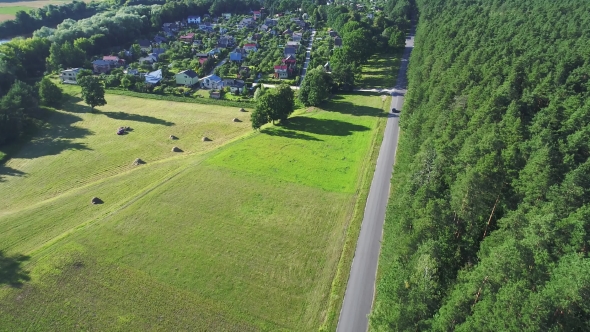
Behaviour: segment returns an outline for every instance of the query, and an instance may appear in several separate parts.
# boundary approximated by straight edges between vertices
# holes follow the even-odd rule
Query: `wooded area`
[[[392,183],[392,191],[385,226],[376,302],[371,319],[372,331],[454,330],[469,331],[580,331],[590,329],[590,262],[588,258],[590,207],[590,111],[589,106],[590,40],[590,2],[574,0],[556,1],[544,0],[418,0],[420,19],[409,69],[409,91],[401,117],[402,135]]]

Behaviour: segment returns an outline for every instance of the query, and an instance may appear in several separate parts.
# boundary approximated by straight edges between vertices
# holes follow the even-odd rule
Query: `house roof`
[[[241,61],[242,59],[242,54],[237,52],[233,52],[231,53],[230,54],[230,61]]]
[[[143,40],[139,40],[138,43],[141,47],[147,47],[151,46],[151,42],[149,40],[145,39]]]
[[[162,78],[162,71],[163,70],[159,69],[158,70],[151,72],[145,75],[145,82],[154,84],[159,83]]]
[[[178,37],[181,39],[190,39],[194,38],[195,34],[196,33],[189,33],[185,35]]]
[[[300,42],[294,41],[288,41],[287,44],[288,46],[292,46],[297,47],[300,45]]]
[[[296,49],[293,47],[287,46],[289,47],[285,47],[284,52],[284,54],[296,54]]]
[[[200,16],[192,15],[187,17],[189,18],[187,19],[200,19]]]
[[[190,70],[185,70],[178,73],[177,75],[180,74],[184,74],[191,78],[193,78],[198,77],[197,73],[195,71],[188,69]]]
[[[338,46],[342,46],[342,39],[338,37],[337,36],[334,40],[334,45]]]
[[[199,63],[202,64],[208,60],[208,58],[199,58]]]
[[[259,14],[262,12],[258,11],[253,11],[253,14]]]
[[[103,60],[99,60],[101,59],[97,60],[96,60],[91,63],[94,65],[102,66],[106,66],[110,65],[110,62]]]
[[[110,61],[118,61],[120,60],[118,56],[103,56],[103,59],[101,60]]]
[[[195,57],[204,58],[206,58],[210,55],[207,53],[197,53],[196,52]]]
[[[244,44],[244,47],[254,47],[258,46],[254,43],[247,43],[249,44]]]
[[[209,79],[211,81],[216,81],[221,82],[222,80],[219,76],[215,75],[210,75],[203,78],[204,79]]]
[[[279,66],[274,66],[274,69],[277,70],[287,70],[288,66],[284,65],[277,65]]]

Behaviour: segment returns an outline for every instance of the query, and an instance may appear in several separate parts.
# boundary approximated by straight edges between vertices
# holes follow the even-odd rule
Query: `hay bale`
[[[139,158],[136,158],[133,163],[132,165],[135,166],[141,165],[146,163],[145,162]]]
[[[168,137],[172,140],[176,140],[179,138],[175,137],[177,136],[171,135]]]
[[[202,138],[203,143],[204,142],[211,141],[211,139],[205,136],[203,137]]]
[[[103,202],[100,198],[96,197],[93,197],[91,200],[91,204],[95,204],[94,205],[98,204],[102,204]]]
[[[238,111],[243,112],[248,112],[243,108],[242,108]]]
[[[243,122],[237,118],[233,118],[233,120],[231,121],[236,122]]]
[[[183,152],[183,150],[181,150],[181,149],[177,147],[173,147],[171,151],[174,152]]]

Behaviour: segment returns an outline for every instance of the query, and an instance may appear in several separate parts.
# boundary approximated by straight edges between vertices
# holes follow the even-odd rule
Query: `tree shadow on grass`
[[[351,103],[343,100],[346,98],[333,98],[331,102],[326,104],[323,108],[327,111],[336,112],[349,115],[358,116],[387,117],[387,113],[383,111],[383,109],[361,105]],[[375,92],[356,92],[352,94],[361,95],[372,95],[376,96],[383,95],[383,93]],[[389,101],[382,101],[383,107],[389,107]]]
[[[120,112],[113,112],[101,111],[97,109],[92,110],[89,106],[79,104],[82,100],[81,98],[74,96],[69,96],[63,106],[64,110],[71,113],[88,113],[101,114],[113,119],[119,120],[130,121],[142,122],[155,124],[167,126],[171,126],[175,125],[175,123],[154,117],[149,116],[130,113]]]
[[[280,128],[272,127],[274,128],[270,128],[261,130],[261,134],[262,133],[272,136],[277,136],[294,139],[299,139],[311,141],[322,141],[322,140],[312,136],[297,132],[289,130],[285,130]]]
[[[0,286],[5,284],[14,287],[21,287],[25,281],[29,281],[30,279],[28,272],[22,269],[21,264],[26,261],[30,258],[29,256],[21,255],[6,256],[1,250],[0,253]]]
[[[110,118],[118,120],[131,121],[150,123],[155,124],[167,126],[171,126],[175,125],[175,123],[154,117],[143,115],[129,113],[119,112],[106,112],[95,110],[94,113],[99,114],[105,115]]]
[[[338,120],[328,119],[321,119],[310,117],[292,117],[287,123],[282,126],[284,129],[323,135],[338,136],[347,136],[352,134],[357,131],[366,131],[370,129],[368,127]]]
[[[6,181],[5,178],[8,177],[21,177],[27,174],[17,169],[16,169],[3,165],[0,164],[0,183]]]
[[[66,150],[91,150],[83,143],[73,142],[73,140],[87,137],[94,133],[86,128],[75,127],[73,124],[83,119],[74,115],[61,112],[53,112],[48,121],[48,128],[41,130],[40,134],[35,136],[27,143],[23,145],[12,157],[19,158],[35,158],[48,155],[56,155]]]

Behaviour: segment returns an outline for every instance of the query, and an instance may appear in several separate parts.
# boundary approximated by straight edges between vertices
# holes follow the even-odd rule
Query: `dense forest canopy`
[[[420,18],[409,69],[409,90],[401,119],[403,131],[392,183],[392,193],[385,226],[377,296],[371,320],[372,329],[378,331],[430,330],[507,331],[590,330],[590,261],[588,257],[590,226],[590,32],[590,2],[577,0],[417,0]]]

